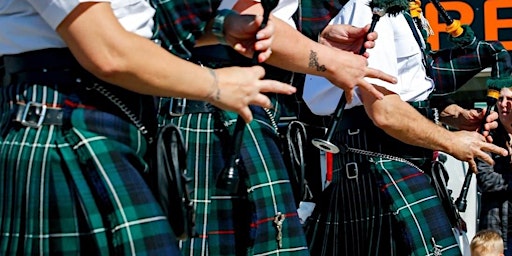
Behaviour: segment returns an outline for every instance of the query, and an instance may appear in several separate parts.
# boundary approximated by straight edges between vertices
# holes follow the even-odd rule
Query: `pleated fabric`
[[[194,191],[191,196],[196,212],[196,228],[197,236],[181,242],[182,252],[186,255],[309,255],[303,231],[297,215],[290,183],[276,140],[277,136],[267,114],[263,109],[251,107],[255,119],[245,127],[241,156],[243,168],[240,172],[240,189],[237,195],[216,187],[216,177],[225,165],[226,149],[231,146],[231,138],[237,117],[235,113],[221,111],[214,113],[196,113],[173,118],[160,118],[161,125],[171,122],[179,127],[187,144],[189,176],[193,177]],[[280,247],[277,240],[278,231],[273,221],[278,212],[285,216],[282,227],[282,243]],[[280,105],[274,101],[274,105],[277,109]]]
[[[68,89],[78,85],[74,81],[64,84],[47,86],[19,81],[17,85],[3,85],[0,95],[0,193],[0,255],[180,255],[175,238],[163,213],[141,175],[148,168],[143,158],[147,147],[145,139],[135,126],[121,118],[98,110],[66,107],[67,96],[59,92],[59,87]],[[11,113],[16,103],[30,101],[45,104],[49,107],[64,107],[64,125],[45,125],[38,128],[28,128],[12,121]]]
[[[386,148],[392,147],[395,152],[404,151],[403,155],[414,155],[417,149],[403,145],[397,141],[389,144],[380,144],[384,141],[391,142],[380,136],[388,136],[381,134],[375,134],[375,130],[355,129],[341,131],[337,134],[336,143],[348,145],[353,148],[369,150],[363,153],[355,152],[338,153],[333,160],[333,181],[322,194],[312,215],[306,222],[306,234],[311,255],[461,255],[448,218],[435,191],[430,183],[430,178],[417,167],[429,162],[425,157],[408,157],[409,161],[395,157],[376,154],[375,152],[388,152]]]

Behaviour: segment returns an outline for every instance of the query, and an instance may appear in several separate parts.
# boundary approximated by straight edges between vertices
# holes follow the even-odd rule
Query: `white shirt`
[[[395,17],[387,15],[381,17],[377,23],[375,30],[378,34],[375,47],[367,50],[370,55],[368,59],[368,66],[397,77],[399,83],[391,84],[377,79],[365,78],[368,82],[385,88],[399,95],[403,101],[413,102],[427,99],[434,88],[434,82],[426,76],[426,71],[422,61],[422,51],[415,38],[404,16],[401,14]],[[307,75],[303,96],[306,103],[315,114],[322,115],[328,115],[333,112],[340,98],[342,90],[332,84],[326,79],[322,77]],[[350,0],[330,22],[330,24],[350,24],[358,27],[362,27],[371,23],[372,12],[366,0]],[[352,102],[346,105],[346,109],[361,105],[360,89],[356,87],[354,91],[354,97]]]
[[[293,15],[296,11],[298,7],[298,0],[279,0],[279,2],[275,9],[273,9],[272,14],[276,17],[284,21],[288,24],[294,28],[296,28],[296,25],[292,18]],[[219,10],[224,9],[232,9],[237,0],[223,0],[220,5]],[[261,0],[253,0],[256,2],[261,2]]]
[[[0,55],[9,54],[15,54],[28,51],[49,48],[61,48],[66,46],[55,30],[64,19],[79,3],[89,1],[87,0],[2,0],[0,7]],[[126,30],[147,38],[152,36],[154,10],[146,0],[94,0],[94,2],[110,2],[115,15]]]

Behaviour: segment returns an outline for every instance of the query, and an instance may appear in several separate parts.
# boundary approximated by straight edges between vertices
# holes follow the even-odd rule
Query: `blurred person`
[[[510,215],[512,214],[512,197],[511,193],[512,185],[512,159],[510,155],[512,152],[512,110],[512,88],[503,88],[500,92],[500,96],[496,106],[499,116],[498,127],[492,131],[493,143],[498,146],[505,148],[509,150],[509,155],[505,156],[494,154],[490,154],[495,161],[495,165],[490,165],[482,161],[478,161],[478,167],[477,180],[478,188],[482,194],[480,201],[479,229],[488,229],[496,231],[503,239],[505,250],[505,255],[512,255],[512,230],[509,226]]]
[[[503,240],[499,233],[492,230],[486,229],[478,231],[472,239],[470,244],[471,256],[504,256],[504,245]]]

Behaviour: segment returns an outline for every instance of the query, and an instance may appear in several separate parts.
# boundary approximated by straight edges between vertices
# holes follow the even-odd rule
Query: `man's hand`
[[[246,122],[252,121],[252,114],[248,106],[251,105],[257,105],[266,108],[271,108],[273,107],[269,98],[263,94],[268,92],[286,94],[292,94],[296,92],[296,88],[288,84],[279,82],[274,80],[262,80],[265,74],[264,69],[260,66],[255,66],[251,67],[234,67],[215,69],[218,79],[218,92],[215,92],[207,101],[220,108],[236,112],[243,117]]]
[[[366,49],[372,49],[375,45],[375,41],[378,37],[377,33],[375,32],[368,33],[370,26],[370,24],[362,28],[344,24],[336,24],[332,25],[329,25],[323,30],[319,36],[318,41],[319,43],[339,49],[349,51],[358,54],[363,44]],[[366,51],[362,56],[368,57],[369,55]]]
[[[440,114],[440,121],[445,124],[460,130],[475,131],[482,132],[479,131],[482,121],[485,116],[486,110],[484,109],[465,109],[455,104],[451,104],[444,109]],[[487,116],[485,125],[483,133],[486,138],[488,142],[492,142],[492,137],[488,136],[490,130],[497,128],[498,124],[498,113],[493,111]]]
[[[470,168],[474,173],[478,172],[476,163],[474,158],[478,158],[487,163],[494,166],[494,161],[490,155],[485,152],[493,153],[499,155],[506,156],[509,152],[505,149],[497,146],[491,143],[486,142],[486,138],[482,135],[474,131],[473,132],[465,131],[456,131],[458,132],[453,132],[452,141],[451,140],[452,145],[451,150],[447,153],[453,156],[459,160],[468,162]]]
[[[265,28],[260,30],[260,26],[263,20],[263,16],[245,15],[240,15],[234,14],[226,17],[225,26],[225,38],[226,42],[242,55],[251,58],[255,51],[259,51],[260,53],[258,59],[259,62],[264,62],[270,57],[271,53],[270,47],[272,43],[275,28],[273,22],[269,20]]]

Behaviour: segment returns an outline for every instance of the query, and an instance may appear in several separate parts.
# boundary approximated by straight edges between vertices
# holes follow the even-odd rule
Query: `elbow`
[[[393,126],[393,118],[392,118],[387,114],[388,112],[383,111],[379,111],[377,112],[372,112],[368,113],[370,118],[375,126],[385,131],[391,129]]]
[[[88,56],[88,58],[78,58],[80,64],[89,72],[98,78],[105,81],[110,82],[114,80],[117,75],[123,72],[123,67],[125,66],[122,59],[113,57],[113,56],[106,55],[100,54],[103,56],[96,55]]]

